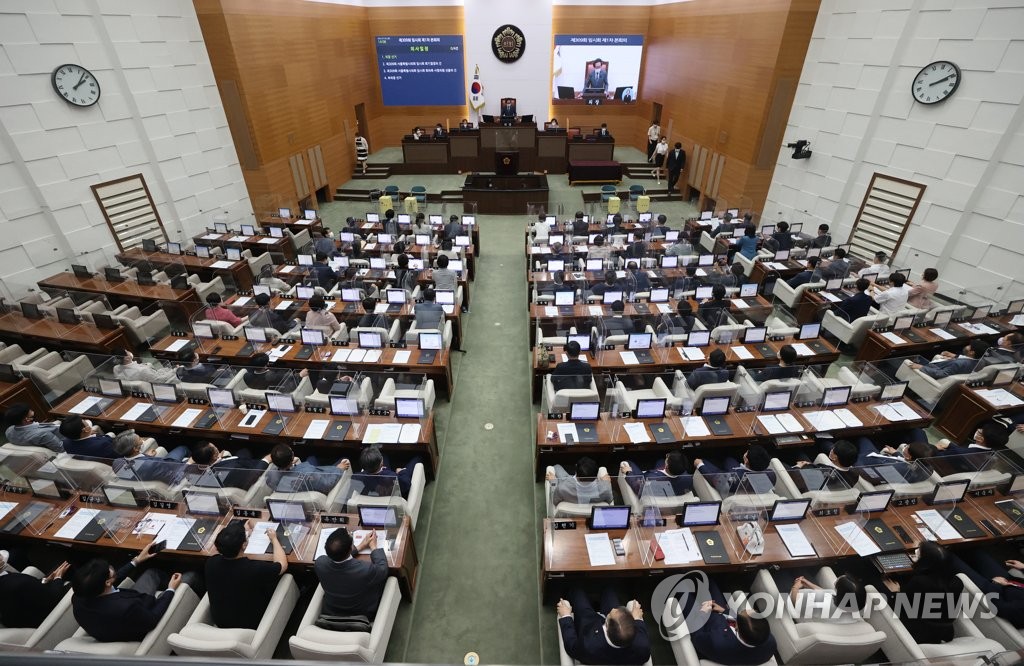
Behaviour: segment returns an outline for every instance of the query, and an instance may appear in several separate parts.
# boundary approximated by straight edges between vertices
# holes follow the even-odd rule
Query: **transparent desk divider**
[[[389,475],[356,473],[351,475],[342,483],[347,485],[338,495],[336,505],[343,508],[347,513],[357,514],[357,519],[352,521],[353,539],[357,546],[371,530],[376,531],[378,547],[383,548],[391,564],[395,559],[395,543],[407,513],[407,505],[401,494],[400,484],[397,478]],[[361,550],[362,555],[370,552]]]
[[[931,494],[938,479],[929,465],[924,461],[902,462],[899,461],[872,465],[855,468],[866,490],[874,491],[895,490],[894,500],[926,496]]]

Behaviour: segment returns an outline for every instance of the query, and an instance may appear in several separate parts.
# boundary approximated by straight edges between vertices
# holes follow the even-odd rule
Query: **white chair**
[[[355,397],[360,408],[365,409],[369,407],[373,397],[372,390],[372,380],[368,377],[364,377],[355,390],[354,396],[350,394],[350,397]],[[317,407],[330,407],[329,394],[325,394],[315,390],[306,397],[305,404]]]
[[[369,633],[359,632],[340,632],[323,629],[314,625],[320,615],[324,597],[323,586],[318,586],[300,622],[295,635],[288,640],[293,659],[340,661],[354,661],[382,664],[401,599],[397,578],[389,577],[385,585],[383,595]]]
[[[721,666],[718,662],[708,659],[702,659],[697,653],[690,638],[688,626],[682,617],[682,610],[677,599],[669,596],[665,604],[660,624],[665,628],[676,662],[680,666]],[[746,605],[747,601],[746,595],[740,591],[733,594],[733,598],[740,608]],[[757,666],[777,666],[777,662],[774,657]]]
[[[123,642],[101,642],[88,635],[84,629],[80,628],[70,637],[58,643],[54,649],[58,652],[62,652],[108,656],[138,656],[149,657],[170,655],[171,647],[167,640],[169,635],[179,630],[187,621],[200,600],[188,584],[182,584],[175,590],[173,599],[156,627],[147,634],[141,641]],[[127,587],[123,582],[122,587]]]
[[[0,349],[0,363],[10,364],[20,372],[19,367],[30,363],[48,353],[48,350],[41,348],[29,353],[26,352],[17,344],[8,345],[4,344]]]
[[[292,245],[296,252],[300,252],[311,243],[311,235],[308,229],[302,229],[297,233],[293,233],[290,229],[286,228],[284,230],[285,235],[289,237]]]
[[[980,600],[978,610],[973,619],[974,623],[984,636],[997,642],[1008,650],[1019,650],[1024,649],[1024,634],[1010,622],[998,616],[995,609],[981,591],[966,574],[957,574],[964,586],[964,593],[971,598]]]
[[[548,518],[575,517],[590,517],[593,506],[610,506],[610,502],[598,501],[586,503],[578,502],[560,502],[556,505],[554,501],[554,491],[559,481],[549,481],[545,478],[544,485]],[[599,484],[607,483],[610,492],[611,481],[601,481],[601,479],[608,476],[606,467],[602,466],[598,470],[597,478],[592,482],[596,498],[600,490]],[[554,475],[554,468],[550,465],[546,470],[547,475]]]
[[[701,232],[699,243],[699,248],[703,250],[707,253],[713,253],[716,243],[716,239],[705,230]]]
[[[711,337],[712,341],[717,343],[724,342],[729,342],[741,339],[743,334],[747,326],[740,324],[723,324],[713,328],[711,332]]]
[[[225,290],[224,282],[222,276],[215,276],[210,282],[202,282],[198,275],[193,274],[188,276],[187,281],[195,290],[200,301],[205,303],[207,296],[213,293],[223,294]]]
[[[425,411],[430,413],[436,397],[433,379],[427,379],[422,388],[414,389],[397,389],[394,378],[388,378],[374,402],[375,409],[395,409],[395,398],[423,398]]]
[[[657,507],[662,514],[678,514],[686,503],[700,501],[691,491],[681,495],[670,494],[656,495],[646,492],[641,500],[627,481],[627,475],[620,469],[617,476],[617,482],[624,504],[631,505],[634,515],[642,515],[645,507]],[[638,475],[641,470],[632,470],[632,475]]]
[[[251,403],[267,404],[266,392],[279,392],[273,389],[254,389],[246,387],[239,387],[238,394],[240,401]],[[307,395],[313,393],[313,387],[309,377],[302,377],[295,389],[289,393],[295,405],[301,407],[304,403]],[[246,372],[248,370],[243,370],[239,373]]]
[[[544,336],[541,328],[539,325],[536,327],[535,342],[536,345],[560,345],[565,344],[567,339],[565,335],[555,336]],[[575,335],[577,330],[574,326],[569,328],[569,335]]]
[[[864,373],[859,374],[850,368],[843,366],[837,373],[836,377],[823,377],[821,380],[825,388],[831,388],[841,386],[852,386],[851,398],[864,398],[873,397],[881,392],[881,387],[869,381],[864,381],[871,379]]]
[[[251,250],[246,249],[239,254],[246,260],[254,277],[259,278],[261,274],[261,271],[264,266],[273,266],[273,261],[269,251],[254,257]]]
[[[703,384],[696,389],[690,389],[685,376],[680,370],[676,370],[672,390],[676,405],[687,405],[699,407],[705,397],[717,397],[728,396],[733,400],[740,391],[740,384],[730,381]]]
[[[346,501],[348,511],[355,513],[360,506],[398,506],[404,514],[410,517],[411,525],[414,531],[417,524],[419,512],[425,487],[425,471],[422,463],[417,463],[413,470],[408,498],[394,497],[390,495],[383,497],[363,494],[355,491],[356,481],[352,485],[353,491]]]
[[[699,471],[695,471],[693,481],[694,491],[702,501],[722,501],[722,511],[727,513],[734,508],[763,510],[772,506],[776,500],[787,499],[784,491],[785,483],[777,473],[774,486],[771,491],[762,493],[751,493],[747,494],[737,493],[724,498],[708,479]]]
[[[864,662],[881,647],[886,638],[885,634],[875,629],[864,619],[852,619],[840,622],[818,621],[795,622],[792,616],[788,590],[780,590],[768,569],[761,569],[755,578],[751,592],[769,595],[773,599],[786,599],[787,613],[772,612],[768,616],[771,634],[775,639],[779,656],[784,664],[843,664]],[[836,576],[830,567],[823,567],[818,572],[815,583],[824,589],[835,589]]]
[[[797,378],[783,379],[772,379],[759,382],[742,366],[737,366],[734,376],[734,381],[738,386],[737,393],[747,405],[760,407],[764,400],[765,395],[769,392],[789,390],[796,394],[801,385],[801,380]]]
[[[130,340],[136,345],[144,345],[160,337],[170,329],[170,323],[166,312],[162,309],[156,309],[148,315],[143,315],[137,306],[132,306],[115,317],[116,321],[124,326]]]
[[[749,259],[739,252],[736,252],[733,259],[744,267],[744,276],[750,276],[758,258],[753,259]]]
[[[12,628],[0,627],[0,652],[41,652],[54,649],[59,643],[71,637],[79,627],[72,613],[72,603],[73,593],[70,589],[37,628]],[[22,572],[43,579],[43,573],[33,567],[28,567]]]
[[[571,404],[578,402],[596,402],[600,401],[598,390],[595,380],[591,376],[589,387],[582,389],[574,389],[570,388],[555,390],[551,375],[544,375],[543,386],[541,413],[554,412],[564,412],[569,410]]]
[[[906,360],[897,368],[896,375],[898,379],[908,381],[908,388],[912,391],[925,403],[933,407],[939,404],[947,393],[958,384],[975,381],[986,382],[994,378],[998,370],[1019,367],[1017,363],[1001,364],[993,364],[969,373],[952,375],[941,378],[934,378],[926,374],[919,369],[914,369],[910,367],[911,360]]]
[[[390,330],[380,327],[357,327],[352,328],[349,334],[351,339],[358,340],[360,331],[370,331],[380,333],[383,343],[394,342],[398,342],[401,331],[401,325],[400,321],[396,319],[392,324]]]
[[[887,315],[878,313],[869,314],[849,322],[844,317],[838,316],[831,310],[827,310],[822,320],[822,328],[833,335],[844,343],[855,347],[860,345],[869,330],[875,326],[888,320]]]
[[[776,490],[785,496],[797,499],[812,499],[811,505],[813,509],[851,504],[856,502],[861,492],[860,485],[842,490],[830,489],[824,489],[801,492],[791,477],[790,472],[780,460],[773,458],[770,462],[770,469],[775,472],[777,480],[775,486]],[[814,459],[816,464],[827,466],[832,464],[824,454],[820,454]]]
[[[245,322],[236,327],[224,321],[218,320],[201,319],[196,322],[209,325],[213,333],[220,336],[227,335],[241,337],[245,334],[243,330]]]
[[[254,495],[258,501],[269,500],[286,500],[303,503],[315,511],[333,511],[342,504],[349,493],[352,476],[352,470],[344,470],[337,482],[330,489],[327,493],[316,490],[276,491],[268,486],[269,478],[265,476],[266,481],[257,488],[261,489]],[[273,466],[266,471],[269,472],[277,468]]]
[[[873,609],[866,619],[872,626],[886,635],[882,648],[889,662],[908,662],[987,652],[996,653],[1003,651],[1003,645],[985,637],[971,619],[961,616],[954,620],[954,639],[946,643],[926,644],[918,644],[889,606],[884,595],[880,594],[872,585],[867,585],[868,605]]]
[[[45,389],[48,395],[60,396],[75,387],[81,385],[92,372],[93,367],[85,355],[80,355],[69,361],[64,361],[58,352],[50,352],[20,367],[20,371],[31,376],[37,384]]]
[[[53,461],[56,468],[66,477],[73,482],[76,488],[89,492],[96,490],[106,482],[117,478],[109,464],[93,460],[87,460],[77,459],[71,456],[61,456]]]
[[[608,391],[608,397],[621,406],[619,411],[626,409],[631,411],[636,409],[637,401],[643,399],[665,399],[667,408],[678,408],[681,401],[668,387],[660,376],[654,379],[650,389],[628,390],[621,381],[617,381],[614,387]]]
[[[431,333],[442,333],[443,348],[450,349],[453,335],[452,328],[452,321],[446,319],[441,329],[431,328],[421,329],[417,328],[415,320],[413,320],[410,327],[407,331],[405,337],[406,344],[418,345],[419,334],[424,332]]]
[[[212,617],[209,594],[204,596],[180,632],[171,634],[167,640],[176,655],[205,658],[271,659],[299,597],[299,590],[291,574],[283,574],[256,629],[220,628],[215,625]]]
[[[0,452],[5,458],[5,463],[16,475],[28,470],[33,470],[40,465],[61,455],[44,447],[11,444],[6,443],[0,446]]]
[[[779,317],[771,314],[766,320],[765,324],[768,336],[794,336],[800,331],[799,327],[791,325]],[[748,319],[743,321],[744,326],[749,327],[754,327],[757,325]]]
[[[805,291],[809,288],[814,289],[826,287],[826,282],[822,281],[806,283],[793,288],[784,280],[777,280],[772,294],[788,307],[791,311],[796,308],[802,298]]]

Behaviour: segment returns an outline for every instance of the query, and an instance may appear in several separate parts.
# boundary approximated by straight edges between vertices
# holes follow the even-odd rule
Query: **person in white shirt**
[[[546,241],[549,235],[550,228],[546,221],[546,215],[543,213],[538,214],[538,219],[531,226],[531,231],[534,242]]]
[[[881,313],[891,315],[903,310],[907,303],[911,291],[906,285],[906,277],[901,273],[896,273],[891,276],[891,288],[881,292],[876,285],[872,286],[870,295],[875,305]]]
[[[858,273],[858,277],[864,277],[870,274],[875,274],[877,279],[884,279],[888,278],[891,270],[889,266],[886,262],[887,257],[884,252],[880,251],[874,255],[874,263],[862,269]]]
[[[661,134],[661,128],[657,121],[652,121],[652,123],[648,130],[648,145],[647,150],[648,158],[648,162],[653,162],[653,156]]]
[[[848,575],[843,575],[836,579],[835,589],[825,589],[802,576],[798,577],[791,588],[789,600],[792,605],[791,611],[794,622],[828,622],[840,624],[847,624],[859,621],[857,615],[864,609],[867,600],[865,588],[860,582]]]
[[[117,354],[120,363],[114,366],[113,373],[117,378],[129,381],[146,381],[152,383],[172,383],[176,384],[181,382],[173,368],[164,368],[158,369],[148,364],[135,361],[134,354],[128,350],[123,350]]]
[[[653,160],[655,167],[651,174],[656,177],[660,184],[660,174],[664,164],[669,149],[667,137],[661,137],[660,141],[655,146],[653,150]]]

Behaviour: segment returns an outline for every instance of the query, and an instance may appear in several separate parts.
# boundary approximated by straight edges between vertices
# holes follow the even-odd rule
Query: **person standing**
[[[654,148],[653,159],[655,167],[652,173],[660,184],[660,175],[669,149],[667,138],[663,136]]]
[[[673,193],[676,181],[679,179],[681,172],[685,166],[686,154],[683,150],[681,142],[676,142],[673,150],[668,154],[666,163],[668,174],[667,181],[668,193]]]
[[[369,147],[367,139],[360,134],[357,133],[355,140],[355,146],[357,162],[361,169],[362,174],[366,175]]]
[[[655,148],[659,141],[661,129],[660,126],[656,120],[652,120],[652,123],[648,130],[648,144],[647,148],[648,162],[652,162]]]

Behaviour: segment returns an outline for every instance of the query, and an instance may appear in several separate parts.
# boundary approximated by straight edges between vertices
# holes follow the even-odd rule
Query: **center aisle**
[[[471,311],[456,387],[449,414],[439,474],[428,497],[416,536],[422,566],[414,605],[400,615],[385,659],[390,662],[461,663],[467,651],[479,652],[481,663],[543,664],[539,635],[539,554],[533,463],[528,333],[522,218],[515,216],[479,216],[483,252],[473,289]]]

